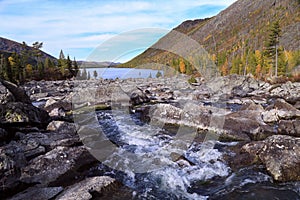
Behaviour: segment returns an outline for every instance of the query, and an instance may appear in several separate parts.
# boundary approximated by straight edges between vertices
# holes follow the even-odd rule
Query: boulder
[[[20,102],[8,102],[10,103],[0,105],[0,124],[10,124],[14,123],[33,124],[45,124],[49,122],[49,116],[47,112],[36,107],[31,104],[24,103]]]
[[[300,91],[300,84],[299,82],[295,82],[293,83],[289,81],[283,84],[273,85],[274,86],[270,88],[269,93],[270,91],[270,96],[275,97],[283,98],[284,99],[288,102],[290,102],[292,103],[300,100],[300,95],[299,97]]]
[[[238,111],[231,113],[227,114],[225,118],[224,126],[223,128],[228,131],[234,133],[243,133],[247,135],[253,140],[260,140],[264,139],[269,136],[277,133],[275,129],[268,125],[262,120],[261,115],[262,110],[263,112],[263,108],[262,106],[251,101],[241,106],[243,107],[241,107]]]
[[[27,166],[21,169],[21,174],[20,181],[27,183],[39,183],[44,186],[59,180],[59,179],[63,179],[63,176],[75,171],[79,168],[90,164],[96,160],[88,153],[84,146],[67,148],[68,147],[61,147],[59,146],[45,154],[37,157],[31,160]]]
[[[148,97],[140,90],[135,90],[137,91],[132,92],[130,96],[130,103],[134,106],[149,102],[150,101]]]
[[[63,188],[61,187],[33,187],[26,189],[26,190],[15,195],[9,200],[23,200],[27,199],[34,200],[48,200],[52,199],[56,196],[61,192],[63,191]]]
[[[66,113],[64,109],[62,108],[55,108],[49,112],[49,116],[52,117],[65,117],[66,115]]]
[[[52,131],[57,133],[64,134],[76,135],[78,127],[75,123],[73,123],[62,121],[53,121],[48,124],[47,129],[48,131]]]
[[[58,200],[79,200],[77,199],[84,200],[88,200],[93,199],[96,197],[101,197],[101,194],[106,191],[108,187],[113,187],[117,184],[116,180],[110,177],[106,176],[100,176],[96,177],[92,177],[88,178],[80,182],[68,187],[63,193],[56,198]]]
[[[57,100],[53,98],[49,98],[46,102],[44,108],[46,111],[50,112],[55,109],[62,109],[66,111],[68,111],[72,109],[72,105],[71,101],[65,99],[61,99]]]
[[[14,97],[14,101],[16,102],[20,102],[24,103],[31,104],[31,101],[29,97],[26,93],[26,92],[23,88],[19,87],[16,85],[10,82],[6,81],[2,79],[0,79],[0,81],[4,87],[6,87],[13,96]]]
[[[274,103],[266,108],[266,111],[262,112],[262,117],[265,123],[271,123],[279,121],[281,119],[291,119],[300,118],[300,110],[297,109],[293,106],[282,99],[276,99]]]
[[[264,140],[265,141],[252,142],[243,146],[241,150],[250,153],[250,155],[255,156],[265,165],[266,169],[273,177],[277,181],[300,181],[300,138],[290,137],[292,136],[278,135],[273,135]]]
[[[300,120],[280,120],[278,124],[278,133],[284,135],[288,135],[296,137],[300,137]]]
[[[241,127],[237,127],[241,121],[236,121],[235,119],[240,120],[240,117],[233,117],[231,118],[227,116],[230,112],[225,110],[214,107],[208,106],[201,106],[193,104],[189,104],[185,105],[184,109],[179,108],[168,104],[157,104],[148,111],[150,120],[154,123],[157,121],[160,123],[171,124],[190,127],[194,129],[203,130],[208,130],[216,133],[221,140],[231,140],[238,141],[242,140],[246,141],[250,140],[248,135],[241,131]],[[249,119],[241,119],[245,121],[243,123],[241,126],[247,125],[249,123]],[[257,122],[253,127],[257,128]],[[230,120],[234,118],[235,120]],[[247,128],[246,126],[242,128]]]
[[[0,83],[0,104],[6,104],[8,102],[13,102],[15,100],[13,96],[5,86],[1,84],[1,81]]]

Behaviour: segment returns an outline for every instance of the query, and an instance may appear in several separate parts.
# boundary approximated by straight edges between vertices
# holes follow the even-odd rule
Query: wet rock
[[[97,176],[99,177],[94,177],[88,178],[67,188],[66,189],[62,194],[57,197],[57,200],[79,200],[77,199],[83,200],[87,200],[92,199],[96,197],[101,197],[102,193],[104,193],[109,187],[113,187],[117,184],[115,179],[112,178],[107,176]]]
[[[47,185],[52,182],[56,181],[64,175],[81,167],[90,163],[94,161],[94,160],[84,147],[74,147],[70,148],[64,147],[57,147],[44,155],[42,155],[31,160],[27,166],[21,169],[21,175],[20,180],[26,183],[39,183],[42,185]]]
[[[63,188],[61,187],[41,187],[43,188],[36,187],[32,187],[27,189],[26,190],[15,195],[11,198],[8,199],[11,200],[23,200],[27,199],[34,200],[48,200],[52,199],[61,192],[63,191]]]
[[[34,124],[45,124],[49,122],[49,116],[47,112],[38,108],[34,107],[33,105],[19,102],[11,102],[9,103],[0,105],[0,109],[1,113],[0,118],[0,123],[3,124],[13,123]]]
[[[70,134],[75,135],[77,132],[78,126],[76,124],[63,121],[53,121],[48,124],[47,129],[48,131],[52,131],[63,134]]]
[[[245,142],[240,142],[235,145],[230,146],[226,147],[226,151],[227,149],[230,153],[225,154],[224,157],[224,158],[229,165],[232,170],[235,171],[236,171],[242,168],[253,165],[253,164],[258,162],[258,159],[256,155],[254,153],[254,155],[247,152],[241,151],[242,146],[243,146],[247,143]]]
[[[243,146],[242,150],[251,154],[258,157],[260,161],[264,164],[267,170],[273,177],[277,181],[300,181],[300,138],[295,138],[290,136],[280,135],[275,135],[270,137],[269,137],[263,141],[256,142],[252,142]]]

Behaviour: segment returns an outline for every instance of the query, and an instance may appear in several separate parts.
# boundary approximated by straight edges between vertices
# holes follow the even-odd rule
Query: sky
[[[234,0],[125,0],[74,0],[70,1],[60,0],[0,0],[0,36],[6,38],[19,42],[25,41],[29,46],[36,41],[43,42],[43,46],[42,50],[58,58],[61,48],[66,55],[79,60],[88,60],[95,51],[101,47],[103,55],[99,57],[97,61],[107,61],[124,62],[140,53],[155,42],[173,28],[177,26],[185,20],[199,19],[214,16],[236,1]],[[113,56],[106,56],[116,49],[115,48],[121,48],[120,54],[114,52]],[[106,49],[108,43],[114,43],[114,49]],[[119,40],[123,41],[117,44],[115,43]],[[122,50],[125,44],[127,49]]]

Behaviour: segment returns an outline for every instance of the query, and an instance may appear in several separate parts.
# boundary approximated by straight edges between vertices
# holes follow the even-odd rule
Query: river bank
[[[112,196],[116,199],[131,198],[155,198],[155,193],[160,193],[156,185],[165,181],[164,190],[171,191],[169,198],[187,199],[198,198],[216,198],[233,195],[239,196],[238,191],[243,187],[252,187],[250,183],[274,183],[275,195],[285,195],[299,199],[300,162],[300,83],[271,84],[248,77],[236,76],[218,77],[208,82],[201,80],[196,84],[189,84],[186,77],[180,76],[176,78],[109,80],[37,82],[28,82],[23,88],[29,98],[19,90],[3,85],[1,87],[1,145],[0,150],[1,192],[5,198],[20,199],[39,193],[45,199],[75,199],[108,198]],[[138,158],[143,160],[144,152],[160,150],[173,141],[184,142],[182,150],[180,145],[170,147],[166,152],[160,151],[160,160],[166,159],[165,163],[158,165],[168,173],[143,171],[142,179],[133,169],[135,165],[131,165],[135,160],[125,160],[129,165],[122,165],[126,175],[115,171],[112,173],[111,169],[118,169],[115,162],[108,164],[109,170],[98,160],[91,155],[93,149],[99,148],[100,142],[107,141],[107,137],[117,148],[116,155],[120,156],[120,149],[143,154]],[[150,179],[147,174],[161,175],[163,179],[147,186],[139,186],[138,182],[153,181],[153,175]],[[100,125],[106,138],[101,138],[93,123]],[[249,168],[256,174],[253,181],[250,174],[239,175]],[[218,184],[225,183],[229,184],[224,189]],[[237,187],[234,183],[236,179],[240,179]],[[156,192],[145,192],[148,188]],[[223,189],[227,192],[217,193]],[[213,190],[217,191],[213,196]]]

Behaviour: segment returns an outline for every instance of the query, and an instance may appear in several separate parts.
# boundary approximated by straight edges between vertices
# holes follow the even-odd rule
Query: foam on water
[[[114,118],[118,131],[115,134],[119,136],[123,145],[120,149],[108,158],[106,162],[114,161],[115,167],[122,165],[127,176],[125,182],[126,185],[132,188],[139,188],[138,195],[141,198],[146,197],[151,199],[150,197],[157,197],[156,195],[160,193],[164,195],[168,195],[172,198],[185,199],[207,199],[207,197],[194,193],[189,193],[188,190],[192,182],[210,179],[216,176],[228,176],[230,169],[222,159],[222,153],[217,150],[212,148],[214,144],[211,140],[201,144],[187,144],[183,141],[179,141],[174,145],[169,145],[173,140],[172,136],[163,134],[162,128],[153,126],[148,124],[143,124],[139,123],[133,118],[127,114],[117,114]],[[132,170],[132,160],[130,156],[119,162],[115,160],[120,156],[124,155],[129,148],[135,155],[139,155],[139,160],[142,163],[134,163],[136,168],[140,164],[141,167],[155,164],[155,162],[160,163],[161,167],[153,171],[144,174],[142,178],[138,178]],[[184,152],[179,146],[191,146]],[[171,153],[178,155],[177,158],[172,158]],[[144,187],[138,185],[142,180]]]

